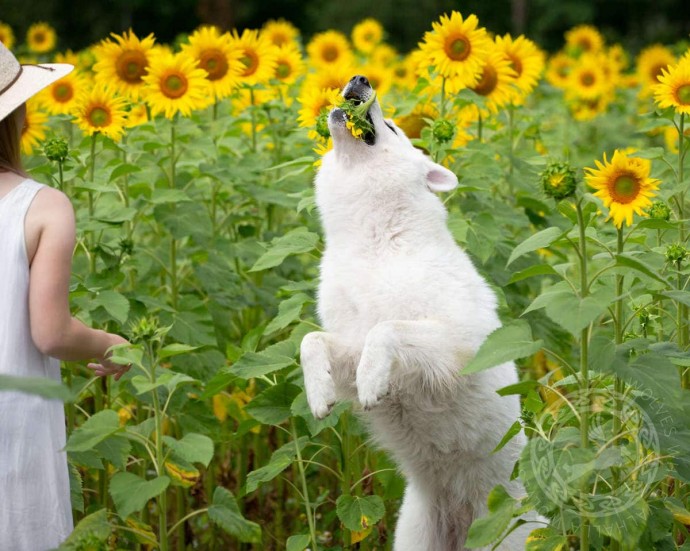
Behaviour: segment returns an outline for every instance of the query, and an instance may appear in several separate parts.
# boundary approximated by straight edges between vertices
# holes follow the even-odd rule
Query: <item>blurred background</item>
[[[44,21],[56,27],[59,39],[58,49],[80,49],[107,36],[111,32],[121,33],[131,27],[139,37],[152,31],[160,42],[173,42],[178,34],[191,32],[201,23],[214,24],[224,29],[258,28],[268,19],[284,18],[296,25],[307,41],[314,33],[335,28],[348,34],[354,24],[366,17],[374,17],[382,23],[388,34],[387,41],[402,53],[412,49],[441,14],[455,9],[466,15],[473,13],[478,16],[481,24],[494,33],[525,34],[551,53],[562,46],[564,32],[576,24],[587,23],[597,26],[608,43],[620,43],[630,51],[636,52],[645,45],[657,42],[668,44],[687,38],[690,31],[690,0],[472,0],[463,2],[448,0],[137,0],[0,0],[0,20],[10,25],[18,37],[23,35],[33,22]]]

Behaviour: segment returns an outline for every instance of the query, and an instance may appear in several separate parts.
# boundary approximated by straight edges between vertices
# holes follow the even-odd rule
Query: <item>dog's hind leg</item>
[[[412,483],[406,487],[404,498],[399,513],[395,534],[393,551],[449,551],[438,547],[440,543],[438,539],[437,526],[432,516],[432,509],[426,497],[416,489]]]

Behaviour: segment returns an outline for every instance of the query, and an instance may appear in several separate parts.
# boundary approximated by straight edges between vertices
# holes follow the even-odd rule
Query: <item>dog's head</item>
[[[414,147],[402,130],[392,120],[384,118],[378,99],[374,98],[365,115],[371,130],[356,138],[347,127],[348,116],[342,108],[335,108],[329,113],[328,124],[332,138],[335,157],[342,160],[352,167],[357,166],[376,164],[376,159],[382,160],[383,156],[387,157],[387,166],[396,166],[410,175],[419,173],[429,189],[436,192],[448,191],[456,187],[458,182],[454,173],[429,159],[422,151]],[[367,78],[361,75],[354,75],[342,91],[342,97],[357,104],[365,104],[371,100],[375,93]]]

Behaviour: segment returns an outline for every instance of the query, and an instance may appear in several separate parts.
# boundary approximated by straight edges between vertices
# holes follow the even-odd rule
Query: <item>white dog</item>
[[[500,397],[495,390],[518,381],[514,364],[508,363],[473,375],[459,376],[460,369],[473,357],[483,340],[500,325],[494,294],[446,228],[446,209],[434,193],[451,190],[458,185],[456,175],[415,149],[401,130],[384,118],[376,100],[367,112],[374,131],[356,140],[346,127],[346,114],[334,108],[328,119],[335,149],[326,154],[315,181],[317,204],[325,234],[326,249],[321,262],[318,313],[325,331],[307,334],[301,343],[301,359],[308,402],[315,418],[326,417],[337,399],[359,400],[374,440],[393,455],[408,483],[395,534],[394,551],[453,551],[462,550],[472,520],[487,513],[487,495],[494,486],[502,483],[515,498],[524,493],[519,483],[509,478],[525,439],[520,434],[496,454],[490,453],[520,414],[517,396]],[[354,76],[342,95],[363,102],[374,93],[365,76]],[[525,527],[505,539],[500,550],[524,550]]]

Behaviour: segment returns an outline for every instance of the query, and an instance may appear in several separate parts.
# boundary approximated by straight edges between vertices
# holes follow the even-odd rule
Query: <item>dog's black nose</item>
[[[354,75],[350,81],[350,83],[355,84],[357,84],[365,86],[370,86],[370,84],[368,80],[365,76],[359,75]]]

